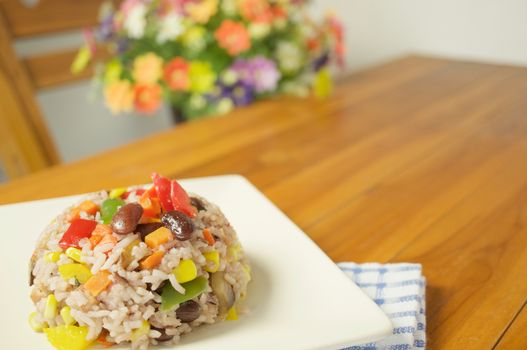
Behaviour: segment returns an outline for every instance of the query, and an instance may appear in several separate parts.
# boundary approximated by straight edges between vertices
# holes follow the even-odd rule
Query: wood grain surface
[[[46,53],[23,58],[22,62],[27,69],[28,74],[35,90],[60,86],[65,84],[88,79],[92,77],[94,73],[94,64],[89,64],[82,72],[74,74],[71,71],[71,66],[79,49],[71,49],[58,52]],[[93,62],[99,62],[99,60],[107,59],[109,55],[108,51],[101,46],[97,51],[94,58],[92,58]]]
[[[0,157],[6,174],[10,177],[21,176],[59,162],[59,157],[41,114],[33,93],[32,87],[25,70],[15,55],[11,42],[9,29],[2,12],[0,11],[0,72]]]
[[[95,25],[97,22],[97,18],[100,6],[104,0],[41,0],[28,2],[34,4],[33,6],[24,4],[24,0],[0,0],[0,10],[4,11],[12,33],[16,37],[22,37],[69,30]]]
[[[193,122],[76,163],[54,167],[0,186],[0,202],[5,203],[70,194],[145,182],[153,170],[178,178],[235,173],[245,175],[304,230],[334,261],[420,262],[428,282],[427,299],[428,344],[430,349],[526,349],[527,303],[527,77],[527,69],[417,57],[409,57],[349,77],[340,84],[331,98],[325,100],[282,98],[257,104],[234,112],[229,116]]]

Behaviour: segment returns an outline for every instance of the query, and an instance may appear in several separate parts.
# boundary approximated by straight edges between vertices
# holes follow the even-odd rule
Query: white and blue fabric
[[[369,296],[375,301],[391,320],[393,327],[393,332],[391,336],[376,342],[350,347],[344,350],[403,350],[424,349],[426,345],[425,291],[426,280],[422,275],[420,264],[410,264],[406,263],[388,264],[367,263],[367,264],[341,263],[337,266]]]

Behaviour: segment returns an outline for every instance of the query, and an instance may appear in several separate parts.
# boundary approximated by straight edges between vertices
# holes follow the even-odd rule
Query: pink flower
[[[329,32],[333,39],[334,51],[337,58],[338,63],[342,68],[345,64],[345,56],[344,29],[343,25],[334,14],[328,14],[326,17],[326,21],[329,31]]]
[[[257,93],[270,92],[276,90],[279,81],[281,77],[281,75],[276,66],[275,62],[263,56],[257,56],[248,60],[238,59],[231,65],[230,69],[238,75],[240,80],[245,84],[253,88]]]

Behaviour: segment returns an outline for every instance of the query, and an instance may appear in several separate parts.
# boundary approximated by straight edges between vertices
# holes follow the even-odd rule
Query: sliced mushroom
[[[31,287],[33,284],[34,280],[34,276],[32,272],[34,265],[33,260],[32,258],[28,267],[29,277],[29,286]]]
[[[191,197],[190,199],[191,205],[195,207],[198,211],[205,211],[206,209],[203,203],[200,199],[195,197]]]
[[[233,289],[231,285],[225,280],[224,276],[224,272],[217,272],[213,274],[212,273],[210,281],[212,289],[218,300],[219,305],[218,306],[219,312],[219,316],[222,317],[227,314],[228,310],[232,307],[235,301],[235,297]]]

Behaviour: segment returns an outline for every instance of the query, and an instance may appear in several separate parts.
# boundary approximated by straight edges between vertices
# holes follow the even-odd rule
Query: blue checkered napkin
[[[425,291],[425,279],[421,273],[421,265],[404,263],[392,264],[382,264],[370,263],[366,264],[340,263],[339,267],[369,296],[375,301],[391,320],[394,328],[391,336],[376,342],[347,348],[344,350],[401,350],[422,349],[426,348]]]

